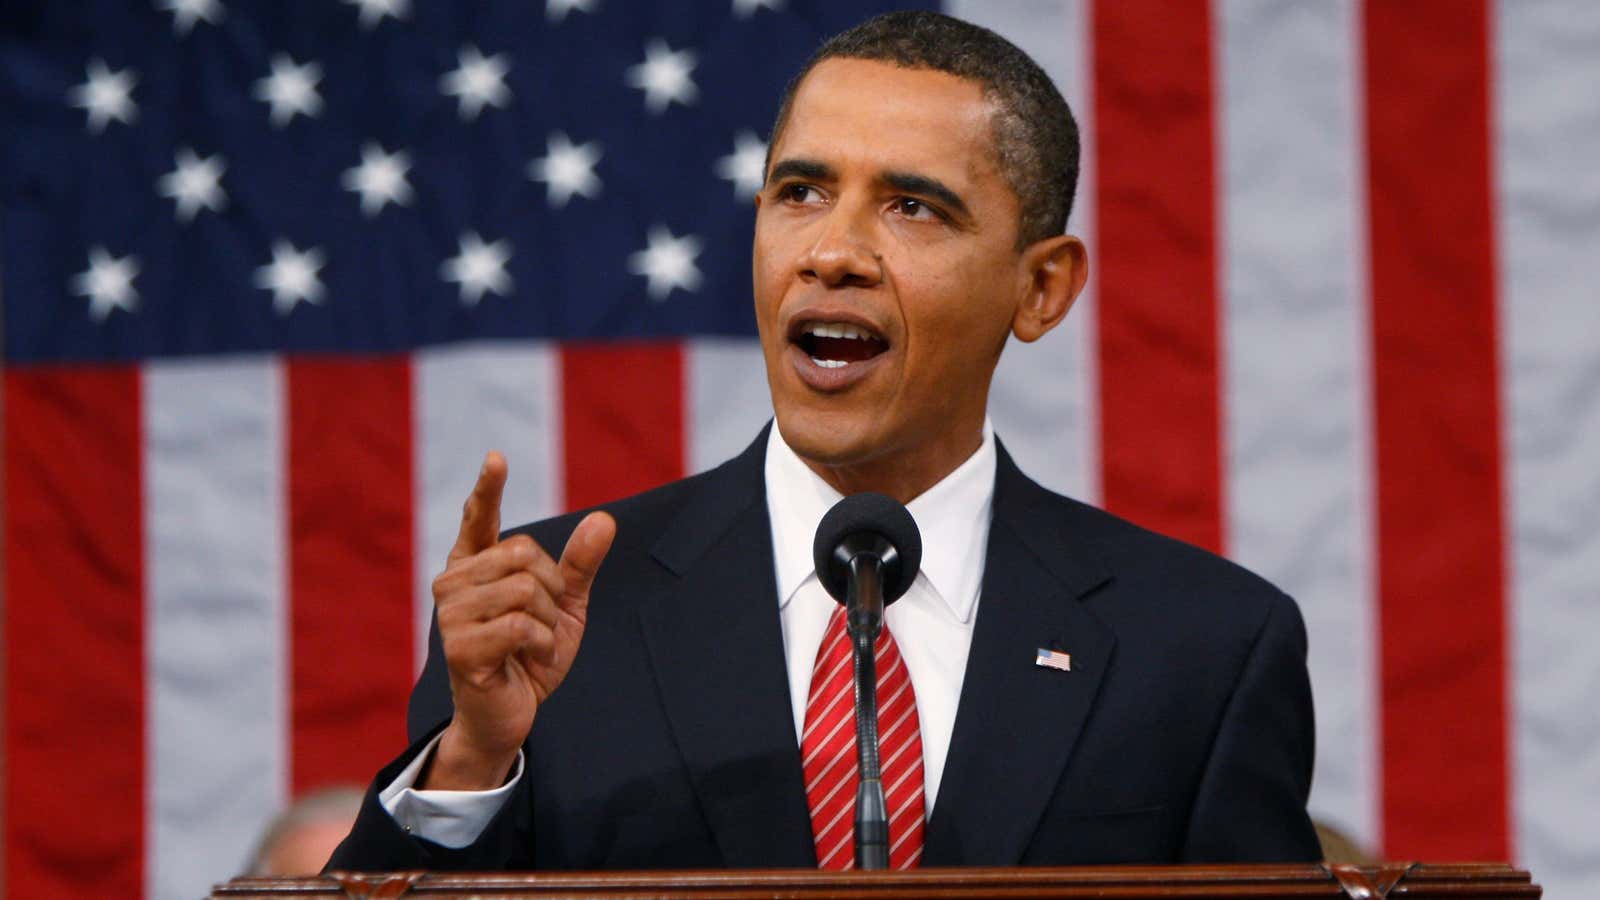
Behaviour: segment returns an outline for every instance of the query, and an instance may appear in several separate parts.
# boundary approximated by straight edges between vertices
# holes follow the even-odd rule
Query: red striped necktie
[[[819,868],[846,869],[854,867],[853,825],[858,778],[853,688],[853,658],[842,606],[830,618],[814,667],[801,744],[807,795]],[[925,812],[922,744],[914,692],[900,652],[885,623],[875,645],[879,718],[881,773],[889,815],[890,869],[906,869],[917,865],[922,855]]]

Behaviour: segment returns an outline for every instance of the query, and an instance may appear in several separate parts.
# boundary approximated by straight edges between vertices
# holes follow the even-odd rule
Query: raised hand
[[[445,568],[432,585],[455,711],[419,789],[487,790],[503,784],[541,704],[559,686],[575,656],[584,630],[590,588],[615,535],[616,523],[606,512],[591,513],[575,528],[558,562],[524,534],[499,541],[501,499],[508,472],[504,458],[492,450],[486,457],[475,486],[464,507],[460,529]]]

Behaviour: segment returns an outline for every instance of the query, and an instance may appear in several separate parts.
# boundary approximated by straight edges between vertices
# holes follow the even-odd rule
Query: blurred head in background
[[[248,874],[286,876],[316,874],[322,869],[336,847],[350,831],[364,796],[363,790],[353,786],[333,786],[304,794],[268,824],[248,865]]]

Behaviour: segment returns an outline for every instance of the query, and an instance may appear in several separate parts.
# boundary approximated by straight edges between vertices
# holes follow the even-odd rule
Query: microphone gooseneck
[[[904,594],[915,580],[921,557],[920,534],[909,512],[900,503],[882,494],[864,493],[847,497],[835,505],[820,522],[814,543],[814,559],[818,576],[827,592],[846,607],[847,630],[854,650],[854,691],[859,778],[854,823],[856,867],[863,870],[880,870],[888,868],[889,835],[885,795],[881,778],[878,738],[875,642],[881,630],[884,607]]]

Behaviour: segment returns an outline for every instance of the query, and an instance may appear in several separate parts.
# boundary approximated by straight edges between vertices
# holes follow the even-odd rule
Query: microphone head
[[[919,570],[922,546],[917,525],[905,506],[888,496],[876,493],[859,493],[843,498],[821,519],[814,541],[814,560],[818,577],[827,591],[840,603],[846,602],[852,557],[863,552],[875,553],[882,562],[884,604],[891,603],[905,593],[914,581]]]

